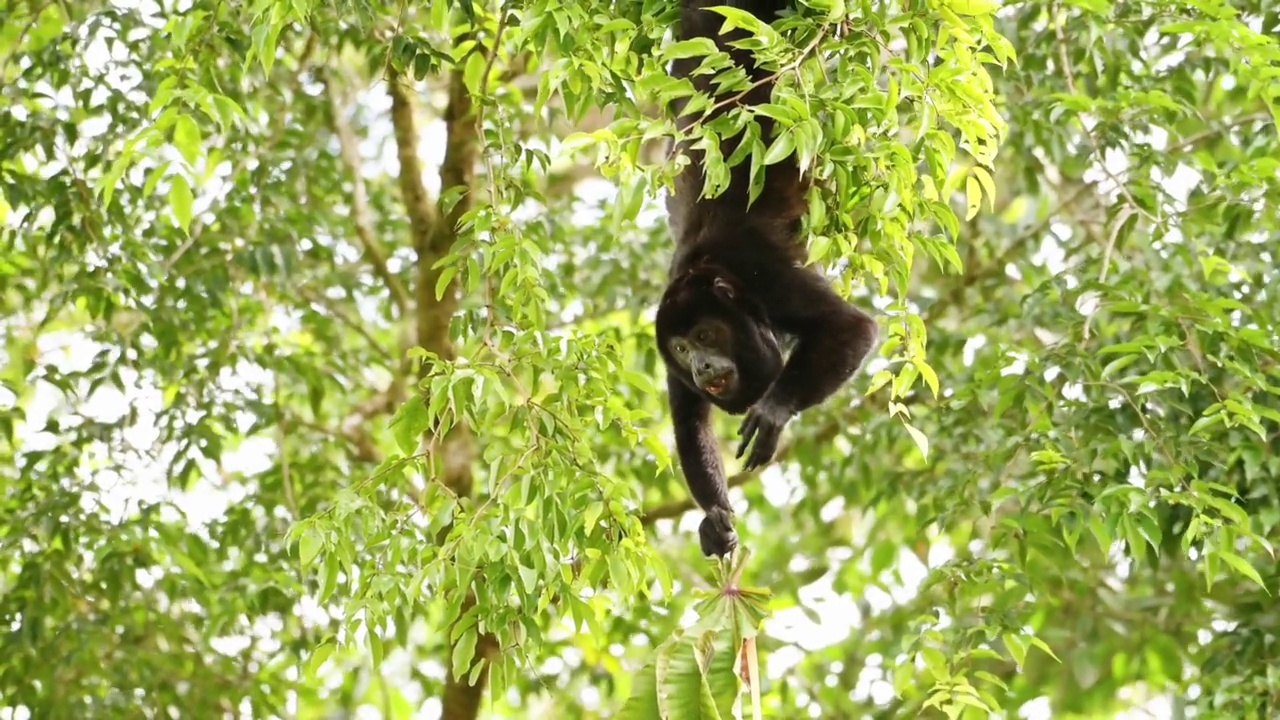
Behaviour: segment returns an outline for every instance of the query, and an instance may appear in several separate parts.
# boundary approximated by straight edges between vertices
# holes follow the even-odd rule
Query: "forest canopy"
[[[762,168],[792,156],[813,177],[803,235],[808,253],[844,295],[877,315],[882,341],[852,383],[787,426],[776,461],[756,472],[728,462],[749,603],[716,605],[724,577],[698,550],[696,512],[675,457],[652,319],[673,248],[662,203],[682,159],[668,149],[678,132],[665,104],[689,91],[665,72],[672,58],[702,56],[708,71],[727,67],[705,43],[676,41],[674,0],[435,0],[425,3],[191,0],[0,3],[0,701],[0,718],[197,717],[673,718],[751,716],[751,699],[735,678],[737,648],[696,634],[713,620],[757,635],[764,717],[1254,717],[1280,713],[1280,482],[1280,138],[1280,6],[1270,0],[797,1],[795,12],[767,26],[726,11],[779,82],[770,103],[693,129],[715,193],[738,162]],[[731,459],[738,419],[717,415],[716,429]],[[720,138],[741,131],[752,141],[720,154]],[[754,112],[779,130],[762,136]]]

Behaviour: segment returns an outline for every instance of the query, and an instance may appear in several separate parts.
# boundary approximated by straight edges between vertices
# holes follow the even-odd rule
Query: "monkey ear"
[[[728,281],[721,277],[716,276],[713,283],[713,288],[717,293],[721,294],[727,299],[733,299],[735,294],[733,288]]]

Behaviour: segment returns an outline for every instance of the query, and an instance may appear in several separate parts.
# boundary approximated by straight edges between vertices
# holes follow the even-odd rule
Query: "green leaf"
[[[443,298],[445,293],[448,291],[449,284],[454,278],[458,271],[458,266],[450,264],[443,267],[440,271],[435,284],[435,297],[437,301]]]
[[[185,553],[175,548],[170,548],[170,555],[181,568],[189,575],[195,578],[201,585],[208,586],[211,585],[202,568],[198,565]]]
[[[749,36],[766,40],[771,43],[777,41],[777,33],[768,25],[749,11],[726,5],[718,5],[705,8],[709,11],[717,13],[725,17],[725,21],[719,29],[720,34],[736,28],[740,28],[746,31]]]
[[[308,660],[307,667],[308,674],[314,677],[317,673],[319,669],[332,655],[336,647],[335,643],[331,640],[327,640],[314,649]]]
[[[663,49],[662,56],[667,60],[704,56],[716,54],[719,50],[713,39],[706,37],[695,37],[672,43]]]
[[[1011,633],[1006,633],[1002,637],[1011,657],[1019,666],[1023,666],[1025,662],[1026,651],[1026,647],[1018,635]]]
[[[1061,661],[1052,651],[1046,643],[1045,643],[1039,638],[1033,635],[1024,635],[1025,639],[1032,645],[1040,649],[1060,663]]]
[[[143,194],[148,196],[152,194],[158,182],[164,175],[171,162],[165,161],[158,165],[149,172],[144,184]]]
[[[478,635],[476,628],[472,626],[461,633],[453,647],[451,655],[451,669],[454,677],[464,677],[471,668],[471,664],[475,658],[475,651]]]
[[[1269,595],[1271,594],[1265,583],[1256,569],[1242,557],[1228,550],[1221,548],[1215,548],[1212,552],[1213,555],[1227,562],[1231,567],[1257,584]]]
[[[536,570],[522,566],[518,568],[518,572],[524,591],[529,594],[533,594],[537,587],[539,576]]]
[[[952,698],[956,703],[970,706],[989,713],[993,709],[989,707],[978,697],[961,692],[957,692],[952,695]]]
[[[177,224],[184,232],[188,232],[192,216],[194,198],[190,187],[185,177],[180,174],[176,174],[171,177],[168,199],[172,213]]]
[[[585,527],[589,530],[594,529],[600,518],[604,510],[604,503],[597,501],[591,503],[587,508],[584,515],[584,519]]]
[[[920,451],[923,457],[927,459],[929,448],[929,442],[928,438],[925,434],[908,423],[904,422],[903,426],[916,444]]]
[[[994,13],[1001,7],[1000,3],[995,0],[945,0],[945,6],[960,15],[989,15]]]
[[[103,193],[103,206],[110,206],[115,189],[123,175],[135,159],[133,143],[126,143],[124,148],[112,163],[108,171],[101,176],[95,185],[95,191]]]
[[[308,527],[303,533],[300,540],[300,557],[301,563],[305,566],[310,565],[314,559],[319,553],[324,545],[324,540],[318,531],[313,528]]]
[[[966,180],[966,221],[972,220],[977,214],[980,208],[982,197],[980,183],[974,176],[970,175]]]
[[[372,665],[375,669],[381,666],[384,656],[384,652],[383,641],[376,629],[371,623],[366,623],[367,634],[372,658]]]
[[[472,95],[483,95],[487,93],[486,80],[483,74],[487,66],[487,57],[485,53],[473,52],[467,58],[464,65],[463,77],[465,86]]]
[[[930,671],[935,679],[939,681],[943,681],[948,680],[951,676],[946,659],[942,652],[935,647],[925,646],[920,649],[921,654],[926,666]]]
[[[776,164],[787,158],[794,152],[795,148],[794,138],[791,132],[783,132],[781,135],[777,136],[769,148],[764,157],[763,164],[767,166]]]
[[[934,397],[938,397],[939,389],[939,382],[937,376],[932,367],[922,360],[917,360],[912,363],[919,372],[922,379],[930,389]]]
[[[431,416],[422,398],[414,396],[400,406],[389,424],[389,428],[392,432],[398,447],[407,456],[416,452],[422,436],[431,425]]]
[[[988,200],[989,207],[994,213],[995,209],[994,201],[996,197],[996,192],[994,180],[987,169],[979,165],[975,165],[970,168],[971,176],[976,178],[980,184]]]
[[[329,599],[332,595],[337,586],[338,575],[340,566],[340,562],[337,554],[330,554],[325,557],[325,577],[316,600],[322,603]],[[309,562],[304,561],[304,564],[309,564]]]
[[[237,125],[237,120],[242,121],[247,119],[244,110],[232,99],[224,95],[215,93],[211,95],[212,101],[218,113],[221,124],[225,127],[229,127]]]
[[[194,168],[197,161],[201,156],[201,133],[199,127],[191,116],[182,114],[177,117],[173,131],[173,142],[188,164]]]

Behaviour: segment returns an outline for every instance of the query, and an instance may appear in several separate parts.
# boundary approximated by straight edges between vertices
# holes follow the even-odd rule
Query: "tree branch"
[[[372,335],[367,328],[365,323],[360,322],[329,298],[313,290],[305,285],[297,285],[294,290],[307,302],[324,308],[334,318],[364,338],[373,349],[386,359],[390,368],[395,369],[399,363],[395,355]]]
[[[389,90],[392,100],[392,118],[397,144],[397,155],[400,167],[399,185],[410,223],[417,266],[415,291],[417,344],[444,357],[452,357],[452,348],[447,332],[448,324],[457,305],[457,283],[451,280],[438,301],[434,289],[440,273],[433,265],[447,253],[456,238],[456,221],[470,206],[470,192],[474,178],[478,144],[475,126],[458,118],[471,118],[472,104],[459,71],[449,76],[448,103],[445,112],[447,148],[440,172],[442,194],[460,185],[465,193],[442,222],[430,200],[422,178],[422,167],[418,152],[418,134],[412,90],[405,78],[392,71],[389,77]]]
[[[372,215],[369,205],[367,190],[361,172],[357,137],[346,117],[344,107],[345,103],[333,81],[331,72],[326,69],[322,76],[330,100],[332,127],[339,140],[342,160],[350,175],[353,187],[352,196],[352,218],[357,237],[374,272],[388,288],[398,316],[402,317],[410,311],[411,299],[405,287],[389,269],[386,252],[374,235]]]
[[[359,405],[343,419],[337,428],[290,414],[282,420],[286,426],[308,429],[326,436],[345,442],[351,451],[351,456],[356,460],[376,464],[384,459],[368,429],[368,421],[373,417],[392,412],[404,399],[404,384],[397,381]]]
[[[1217,126],[1212,125],[1167,146],[1162,152],[1167,153],[1180,152],[1214,135],[1226,133],[1241,126],[1257,122],[1270,120],[1270,115],[1266,112],[1255,113],[1239,116]]]

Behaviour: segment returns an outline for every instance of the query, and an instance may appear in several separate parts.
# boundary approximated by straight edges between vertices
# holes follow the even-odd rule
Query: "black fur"
[[[796,414],[825,400],[852,376],[876,342],[876,321],[838,296],[819,273],[803,265],[805,254],[799,235],[805,204],[805,183],[793,158],[767,167],[763,191],[748,209],[749,161],[733,167],[729,188],[716,198],[701,199],[704,178],[699,151],[685,147],[692,162],[681,174],[667,203],[669,227],[677,242],[668,285],[658,308],[656,323],[658,345],[668,371],[667,383],[679,458],[692,496],[707,514],[699,531],[704,555],[727,555],[737,544],[718,445],[709,421],[712,404],[733,415],[747,413],[740,430],[739,458],[751,446],[744,469],[761,467],[773,458],[783,426]],[[725,17],[704,8],[732,4],[770,23],[789,3],[777,0],[682,0],[680,38],[711,37],[757,82],[770,74],[756,66],[751,52],[730,47],[727,43],[744,36],[740,29],[719,36]],[[714,394],[696,384],[690,358],[704,368],[731,366],[734,380]],[[713,93],[712,74],[693,75],[702,58],[687,58],[674,61],[670,74],[678,78],[689,77],[700,92]],[[688,335],[709,318],[728,330],[727,336],[699,343]],[[765,82],[739,100],[744,103],[768,102],[774,83]],[[772,123],[760,117],[763,141],[771,141]],[[729,157],[737,139],[728,139],[722,144],[724,157]],[[685,128],[698,119],[692,113],[677,120]],[[791,341],[795,345],[784,364],[782,344]],[[672,348],[678,343],[686,355],[678,358]],[[682,100],[673,108],[678,114],[685,104]]]

